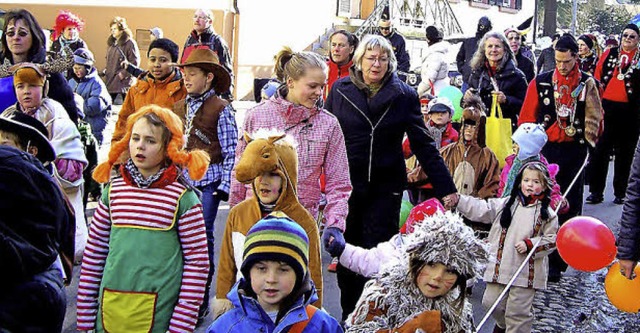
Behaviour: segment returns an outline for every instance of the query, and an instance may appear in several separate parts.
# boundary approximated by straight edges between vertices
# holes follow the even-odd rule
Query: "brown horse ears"
[[[253,140],[245,130],[243,137],[244,135],[244,139],[247,144],[251,142],[252,140],[253,142]]]
[[[283,138],[287,135],[285,134],[281,134],[283,135],[269,137],[268,141],[271,143],[274,143]]]

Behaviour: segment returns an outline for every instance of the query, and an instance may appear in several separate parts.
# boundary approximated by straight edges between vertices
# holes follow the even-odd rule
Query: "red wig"
[[[57,40],[62,34],[64,30],[67,26],[75,26],[80,33],[84,27],[84,20],[69,11],[61,10],[56,18],[54,29],[52,36],[52,40]]]

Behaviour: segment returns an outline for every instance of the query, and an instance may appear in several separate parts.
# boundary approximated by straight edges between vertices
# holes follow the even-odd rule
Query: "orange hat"
[[[129,158],[129,154],[128,150],[133,126],[139,119],[148,114],[152,113],[159,117],[167,127],[171,133],[170,141],[165,148],[166,153],[168,157],[173,163],[188,168],[190,179],[199,180],[204,176],[209,165],[210,159],[209,155],[203,150],[193,150],[189,152],[183,149],[184,142],[183,129],[183,124],[180,118],[169,109],[152,104],[141,108],[127,118],[125,137],[116,142],[112,143],[108,156],[108,160],[97,166],[93,173],[93,178],[100,183],[105,183],[109,181],[111,170],[114,164],[118,163],[122,163]]]
[[[20,63],[10,68],[13,74],[14,80],[14,85],[21,83],[26,83],[35,86],[44,86],[46,78],[46,75],[42,69],[38,65],[31,63]]]

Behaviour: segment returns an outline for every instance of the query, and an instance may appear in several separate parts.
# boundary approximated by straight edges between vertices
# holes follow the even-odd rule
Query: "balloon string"
[[[517,277],[527,264],[530,259],[539,245],[541,238],[539,238],[533,245],[529,253],[509,281],[494,303],[492,305],[487,312],[474,331],[477,333],[480,329],[486,322],[499,303],[509,290],[512,285]],[[564,201],[569,192],[573,187],[583,171],[587,164],[589,159],[589,152],[587,152],[585,159],[581,167],[572,181],[565,191],[562,197],[562,201]],[[561,206],[559,204],[553,214],[557,214]]]

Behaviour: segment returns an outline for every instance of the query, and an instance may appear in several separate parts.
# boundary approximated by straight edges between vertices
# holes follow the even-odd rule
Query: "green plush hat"
[[[296,282],[300,283],[307,274],[309,259],[309,239],[304,229],[297,223],[292,220],[283,213],[279,212],[275,212],[270,215],[257,222],[248,232],[244,243],[243,262],[240,269],[245,279],[249,279],[249,272],[251,268],[256,262],[266,260],[284,262],[293,268],[296,274]]]

